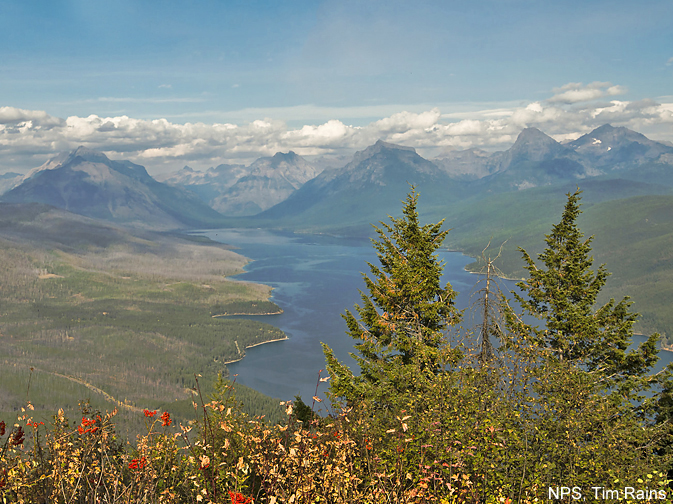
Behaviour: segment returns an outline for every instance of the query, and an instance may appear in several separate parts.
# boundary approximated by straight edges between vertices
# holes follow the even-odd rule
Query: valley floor
[[[103,411],[120,408],[120,420],[129,428],[142,420],[137,413],[145,408],[168,409],[176,415],[191,418],[194,375],[203,375],[202,384],[206,393],[219,374],[227,376],[226,363],[243,358],[247,347],[286,338],[282,331],[265,323],[237,318],[215,318],[214,314],[230,312],[243,313],[277,312],[281,309],[267,300],[270,294],[269,286],[229,280],[229,276],[241,272],[247,259],[216,243],[197,243],[175,236],[124,234],[123,238],[99,247],[92,243],[74,248],[46,242],[39,244],[24,236],[17,238],[17,225],[5,225],[0,234],[0,284],[3,290],[0,305],[0,345],[3,357],[0,363],[0,414],[5,417],[18,411],[30,401],[36,410],[36,419],[46,420],[61,407],[76,409],[79,401],[89,399],[92,406]],[[22,224],[39,234],[38,222],[34,219]]]

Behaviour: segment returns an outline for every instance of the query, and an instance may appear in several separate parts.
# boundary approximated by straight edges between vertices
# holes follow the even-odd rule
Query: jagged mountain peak
[[[62,152],[53,157],[41,166],[33,169],[24,177],[24,180],[31,178],[40,172],[48,170],[56,170],[68,167],[85,166],[84,170],[91,173],[100,169],[94,165],[105,165],[105,169],[109,169],[119,172],[137,179],[151,179],[144,167],[128,161],[117,161],[109,159],[103,152],[81,146],[69,152]]]
[[[596,144],[605,142],[612,143],[628,141],[644,144],[655,143],[644,135],[635,131],[629,129],[625,127],[614,127],[609,124],[605,124],[569,143],[573,147],[586,144]]]
[[[514,149],[523,147],[531,144],[542,145],[560,145],[558,142],[540,130],[534,127],[529,127],[522,130],[512,148]]]
[[[579,179],[587,176],[587,171],[580,158],[574,150],[561,144],[537,128],[530,127],[523,130],[512,147],[506,151],[494,154],[490,159],[493,164],[487,163],[492,172],[493,182],[500,186],[501,190],[522,189],[555,183],[560,180]]]
[[[278,152],[271,158],[275,161],[286,161],[290,162],[298,159],[302,159],[301,156],[297,155],[294,151],[291,150],[286,153]]]
[[[402,150],[416,152],[413,147],[405,146],[384,141],[380,139],[372,146],[380,149],[384,148],[389,149]]]
[[[673,148],[667,145],[651,140],[642,134],[624,127],[614,127],[608,123],[566,144],[597,167],[613,169],[622,167],[632,164],[640,164],[649,160],[654,160],[662,156],[672,156]]]
[[[595,137],[606,136],[621,137],[625,137],[636,138],[644,140],[649,140],[646,136],[640,133],[625,127],[619,126],[615,127],[610,124],[605,124],[593,130],[590,134]]]
[[[136,224],[143,226],[175,227],[215,221],[222,216],[198,200],[195,195],[161,183],[150,177],[144,167],[125,160],[111,160],[101,152],[81,147],[68,153],[59,154],[40,167],[33,170],[16,186],[2,196],[3,201],[18,203],[34,202],[47,204],[91,217]]]
[[[221,164],[217,166],[209,168],[205,173],[212,176],[231,175],[236,179],[243,175],[247,171],[245,165],[239,164]],[[196,174],[201,172],[195,171]]]
[[[357,151],[354,155],[351,163],[358,164],[365,160],[383,152],[400,151],[410,152],[416,154],[416,150],[412,147],[408,147],[383,141],[379,139],[376,143],[368,147],[361,151]]]
[[[626,130],[628,128],[620,127],[613,127],[611,124],[607,123],[595,129],[594,129],[592,133],[596,134],[600,134],[606,132],[611,132],[618,129]]]
[[[535,162],[539,162],[548,159],[559,157],[567,157],[575,154],[572,150],[562,145],[555,140],[538,129],[533,127],[529,127],[524,129],[518,136],[513,146],[503,154],[503,164],[502,168],[506,169],[514,163],[524,160]]]
[[[224,192],[214,198],[211,203],[212,207],[226,215],[250,215],[258,213],[282,201],[308,181],[314,178],[317,174],[315,167],[301,156],[292,151],[286,153],[278,152],[271,157],[263,157],[256,160],[249,166],[247,174],[243,176],[234,184]]]
[[[31,178],[42,171],[59,169],[67,165],[71,165],[77,161],[82,162],[100,163],[108,165],[112,162],[101,152],[90,149],[83,146],[81,146],[73,150],[61,152],[51,158],[41,166],[34,168],[27,173],[23,179],[27,180]]]
[[[84,146],[80,146],[75,149],[71,151],[68,157],[68,160],[73,160],[78,157],[84,160],[89,162],[104,163],[109,163],[110,159],[102,152],[91,149]]]
[[[310,163],[292,151],[286,153],[278,152],[271,157],[263,157],[256,160],[250,165],[249,169],[250,175],[267,174],[268,170],[276,170],[280,168],[286,171],[301,173],[300,177],[304,177],[303,172],[309,172],[308,178],[312,178],[316,175],[315,170]]]

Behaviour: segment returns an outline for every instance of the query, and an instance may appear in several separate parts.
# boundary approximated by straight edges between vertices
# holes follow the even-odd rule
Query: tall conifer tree
[[[613,298],[601,306],[596,306],[599,294],[610,274],[603,264],[596,271],[592,270],[593,258],[590,254],[592,237],[585,239],[576,222],[580,212],[580,189],[569,195],[560,223],[553,226],[552,231],[545,239],[547,247],[537,258],[544,264],[539,267],[525,250],[520,248],[530,278],[517,284],[523,295],[514,294],[525,313],[544,320],[545,328],[529,328],[538,344],[550,349],[554,358],[575,364],[586,371],[600,374],[612,383],[624,382],[629,379],[644,376],[658,359],[656,345],[660,335],[654,334],[636,350],[627,351],[633,335],[633,326],[638,315],[629,311],[631,303],[626,296],[617,304]]]
[[[352,400],[358,397],[377,395],[372,391],[378,389],[381,394],[402,392],[410,387],[414,376],[436,373],[440,365],[440,352],[444,343],[447,329],[460,321],[461,314],[454,305],[456,293],[448,282],[443,288],[440,281],[444,263],[435,254],[449,231],[441,231],[442,223],[420,225],[417,209],[418,196],[413,187],[404,205],[402,218],[390,218],[391,224],[381,222],[381,228],[375,226],[379,239],[373,241],[381,267],[369,263],[372,277],[362,274],[369,294],[361,292],[362,306],[354,306],[359,319],[349,310],[344,315],[350,336],[356,341],[357,355],[352,354],[360,366],[361,376],[356,376],[335,358],[330,348],[323,344],[329,372],[332,377],[331,390],[335,396]]]

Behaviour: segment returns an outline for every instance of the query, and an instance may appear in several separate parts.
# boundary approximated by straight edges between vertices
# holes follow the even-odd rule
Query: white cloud
[[[672,57],[668,59],[666,65],[669,66],[673,65],[673,57]]]
[[[125,116],[107,117],[98,116],[57,118],[43,112],[0,106],[0,172],[24,170],[38,166],[58,152],[73,149],[80,145],[104,151],[113,159],[129,159],[144,165],[153,173],[180,168],[186,164],[201,169],[227,162],[248,163],[258,157],[293,150],[301,155],[348,156],[380,139],[417,148],[428,157],[448,148],[480,147],[490,149],[507,149],[524,127],[534,126],[559,140],[573,139],[607,122],[645,132],[654,139],[673,141],[673,97],[661,99],[661,103],[653,100],[628,101],[620,100],[583,102],[579,96],[614,96],[624,90],[609,83],[598,82],[587,85],[573,83],[554,89],[553,99],[496,107],[491,103],[479,110],[446,110],[444,114],[436,106],[420,111],[403,110],[361,126],[350,125],[339,119],[330,119],[320,123],[289,127],[286,121],[261,116],[245,124],[189,122],[182,124],[163,119],[147,120]],[[335,116],[346,116],[338,109],[331,109]]]
[[[627,91],[623,86],[614,86],[609,82],[600,82],[596,81],[586,85],[579,83],[569,83],[559,88],[553,88],[554,96],[547,100],[550,103],[556,103],[571,104],[596,100],[608,96],[613,96],[623,94]]]
[[[48,115],[45,111],[35,111],[20,109],[13,107],[6,107],[0,107],[0,124],[5,125],[18,125],[30,122],[33,126],[46,127],[59,126],[62,122],[62,120]]]
[[[609,96],[613,96],[626,94],[627,90],[626,88],[622,86],[617,85],[615,86],[611,86],[606,90],[606,94]]]
[[[375,122],[377,129],[383,133],[398,133],[406,131],[410,129],[423,129],[430,128],[435,125],[441,116],[439,108],[433,108],[432,110],[418,114],[412,113],[406,111],[394,114],[391,116]]]

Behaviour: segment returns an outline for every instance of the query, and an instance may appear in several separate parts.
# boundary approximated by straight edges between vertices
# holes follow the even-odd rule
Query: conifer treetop
[[[523,294],[513,293],[525,313],[545,320],[546,329],[535,329],[539,342],[550,349],[557,359],[574,362],[588,370],[619,380],[642,375],[657,361],[655,345],[659,337],[656,333],[636,350],[627,352],[633,333],[633,326],[639,314],[628,311],[632,303],[627,296],[617,303],[613,298],[603,305],[596,307],[598,297],[610,274],[602,263],[594,273],[592,269],[591,243],[593,236],[585,239],[576,222],[580,212],[580,189],[570,193],[560,221],[545,238],[547,247],[537,258],[545,266],[538,266],[524,249],[520,248],[529,278],[517,284]]]
[[[362,305],[354,306],[358,317],[348,310],[343,315],[358,354],[352,354],[362,370],[358,378],[337,361],[328,347],[324,347],[330,373],[333,377],[331,387],[336,396],[352,398],[354,394],[367,395],[366,390],[385,382],[397,392],[405,388],[410,379],[410,374],[434,373],[440,364],[440,349],[445,343],[446,330],[460,321],[461,313],[454,305],[456,294],[449,283],[441,287],[443,263],[436,254],[448,232],[442,230],[443,220],[435,224],[420,225],[417,207],[418,196],[413,186],[405,201],[401,218],[390,217],[390,223],[381,222],[380,227],[374,226],[379,238],[372,241],[381,266],[368,263],[371,275],[362,274],[368,293],[361,292]]]

